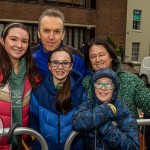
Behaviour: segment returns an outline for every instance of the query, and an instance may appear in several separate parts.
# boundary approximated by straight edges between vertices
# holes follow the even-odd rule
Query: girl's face
[[[103,68],[111,68],[112,59],[109,54],[105,47],[101,45],[93,45],[90,49],[89,53],[89,57],[92,68],[92,70],[96,71]]]
[[[63,51],[57,52],[59,51],[55,52],[54,52],[51,57],[50,59],[49,68],[49,69],[53,75],[54,83],[56,85],[63,85],[63,84],[65,81],[68,75],[72,69],[72,65],[70,56],[67,52]]]
[[[20,60],[20,59],[27,51],[29,43],[29,37],[28,32],[20,28],[11,28],[10,30],[9,28],[8,34],[5,39],[1,39],[2,44],[5,48],[5,49],[9,56],[12,62],[13,61]]]
[[[114,86],[111,79],[107,77],[101,77],[103,78],[99,78],[98,81],[97,79],[94,85],[95,89],[94,87],[95,94],[97,98],[98,99],[102,102],[104,102],[104,103],[109,101],[112,97],[114,92]]]

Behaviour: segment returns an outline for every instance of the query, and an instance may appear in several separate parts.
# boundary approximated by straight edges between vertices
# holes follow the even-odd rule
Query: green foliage
[[[118,46],[111,37],[108,36],[107,39],[108,43],[113,47],[117,56],[118,56],[122,55],[120,53],[120,48]]]

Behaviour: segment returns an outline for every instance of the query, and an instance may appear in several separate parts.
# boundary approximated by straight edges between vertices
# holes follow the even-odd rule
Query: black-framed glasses
[[[102,89],[102,87],[106,87],[104,88],[108,90],[113,90],[114,88],[114,84],[112,82],[104,83],[99,82],[95,82],[94,85],[95,88],[98,89]]]
[[[50,61],[50,65],[53,67],[57,67],[61,64],[63,68],[69,68],[70,67],[72,63],[71,62],[63,61],[65,62],[54,61]]]

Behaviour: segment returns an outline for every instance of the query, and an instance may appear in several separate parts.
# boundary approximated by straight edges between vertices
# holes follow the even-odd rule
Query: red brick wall
[[[127,5],[127,1],[125,0],[97,0],[96,7],[97,5],[96,16],[96,36],[99,37],[104,37],[104,38],[108,36],[112,37],[118,44],[123,43],[125,43],[126,29],[126,19]]]
[[[125,42],[126,28],[126,14],[127,0],[97,0],[96,5],[96,9],[92,10],[88,9],[75,8],[67,7],[53,6],[46,4],[36,4],[16,2],[4,1],[0,0],[0,19],[9,19],[34,21],[38,21],[38,18],[41,13],[45,10],[49,8],[57,8],[63,12],[65,16],[66,22],[67,23],[79,24],[86,25],[96,25],[96,37],[102,37],[106,38],[108,36],[112,37],[118,44],[123,43]]]

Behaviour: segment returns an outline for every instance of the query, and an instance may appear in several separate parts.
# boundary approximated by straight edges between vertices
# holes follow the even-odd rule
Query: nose
[[[49,39],[54,39],[54,32],[52,30],[49,34]]]
[[[99,62],[101,58],[97,55],[96,58],[96,62]]]
[[[17,45],[18,47],[22,47],[22,41],[18,40]]]
[[[106,90],[105,84],[104,86],[103,84],[101,89],[103,90]]]
[[[58,68],[63,68],[62,64],[59,64]]]

